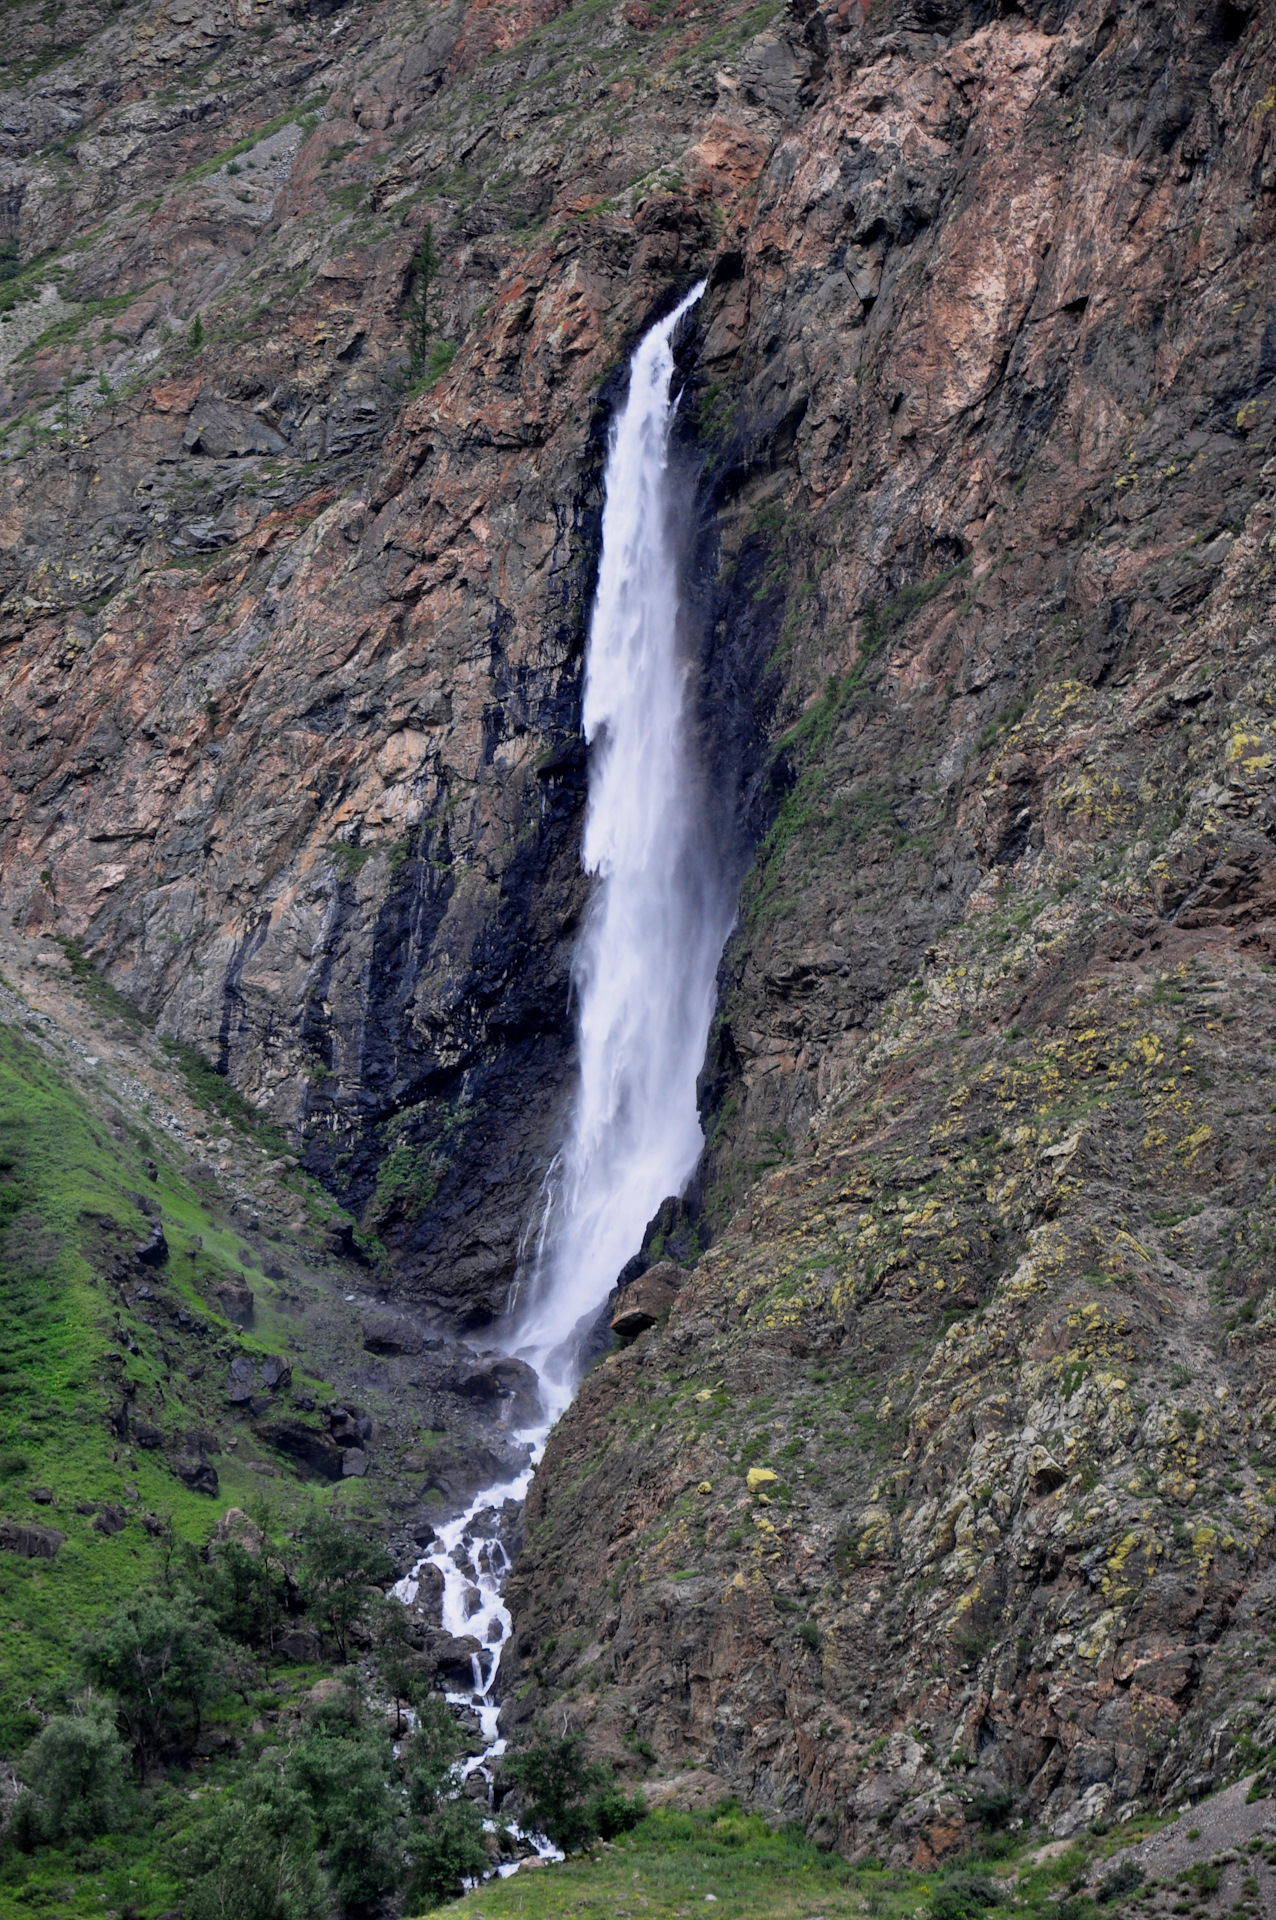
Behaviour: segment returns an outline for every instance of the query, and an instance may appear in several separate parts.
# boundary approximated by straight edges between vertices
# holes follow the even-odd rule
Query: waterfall
[[[682,1192],[704,1148],[695,1095],[714,1006],[717,964],[734,914],[731,893],[714,849],[689,708],[689,667],[680,631],[678,505],[669,472],[675,330],[704,289],[699,285],[640,341],[632,357],[628,398],[615,423],[606,469],[600,572],[587,652],[582,724],[591,753],[582,864],[598,881],[575,959],[579,1074],[569,1135],[548,1181],[536,1269],[514,1339],[520,1354],[536,1365],[554,1413],[567,1404],[575,1385],[577,1328],[596,1315],[663,1199]]]
[[[591,750],[583,864],[598,879],[575,960],[579,1069],[569,1133],[546,1178],[541,1215],[525,1238],[535,1248],[527,1300],[506,1343],[537,1367],[548,1424],[524,1437],[539,1460],[550,1422],[569,1403],[577,1381],[579,1331],[595,1317],[663,1199],[683,1191],[703,1148],[695,1091],[714,1007],[717,964],[734,915],[732,890],[714,846],[689,703],[689,664],[680,628],[678,510],[669,465],[675,330],[704,290],[701,284],[643,337],[632,356],[628,397],[614,425],[606,468],[601,563],[587,651],[582,725]],[[430,1562],[444,1575],[443,1626],[453,1634],[477,1634],[472,1691],[446,1696],[479,1712],[486,1747],[465,1766],[468,1773],[500,1756],[494,1684],[511,1620],[502,1598],[507,1560],[491,1533],[491,1515],[525,1493],[531,1469],[517,1481],[479,1493],[465,1514],[440,1529],[432,1550],[395,1589],[406,1603],[416,1598],[418,1569]]]

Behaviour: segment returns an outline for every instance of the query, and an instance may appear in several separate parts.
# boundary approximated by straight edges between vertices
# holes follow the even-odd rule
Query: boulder
[[[279,454],[287,451],[287,443],[265,420],[216,398],[200,399],[195,407],[183,435],[183,444],[188,452],[217,459]]]
[[[1053,1492],[1068,1479],[1067,1471],[1057,1463],[1045,1447],[1038,1445],[1033,1447],[1030,1457],[1028,1471],[1031,1490],[1034,1495],[1044,1496]]]
[[[233,1507],[226,1510],[214,1527],[213,1544],[222,1544],[233,1542],[243,1548],[250,1555],[259,1555],[263,1541],[262,1529],[240,1508]]]
[[[364,1316],[362,1324],[365,1349],[375,1354],[388,1355],[413,1355],[422,1353],[426,1347],[425,1338],[410,1321],[388,1312],[374,1312]]]
[[[254,1316],[255,1298],[245,1279],[241,1276],[230,1275],[218,1279],[213,1288],[213,1294],[226,1318],[236,1325],[243,1326],[250,1324]]]
[[[227,1383],[227,1395],[232,1404],[244,1404],[251,1401],[255,1384],[255,1371],[252,1360],[247,1355],[239,1354],[230,1364]]]
[[[269,1391],[274,1392],[287,1388],[291,1381],[291,1364],[284,1356],[268,1355],[261,1361],[259,1370],[262,1381]]]
[[[150,1268],[157,1268],[166,1263],[169,1257],[169,1250],[162,1224],[157,1221],[152,1227],[145,1241],[137,1245],[134,1250],[134,1256],[139,1263]]]
[[[103,1505],[99,1510],[93,1522],[94,1530],[110,1537],[122,1531],[127,1523],[126,1517],[121,1510],[110,1505]]]
[[[362,1477],[366,1474],[368,1466],[368,1457],[366,1452],[359,1448],[348,1447],[342,1450],[341,1459],[341,1472],[343,1477]]]
[[[143,1449],[150,1450],[158,1449],[162,1444],[163,1436],[161,1430],[152,1424],[143,1420],[135,1420],[132,1424],[132,1437],[135,1444]]]
[[[59,1530],[45,1525],[3,1519],[0,1523],[0,1551],[11,1552],[27,1558],[53,1559],[67,1536]]]
[[[178,1456],[170,1462],[174,1474],[191,1490],[215,1496],[219,1489],[219,1480],[215,1469],[207,1460],[191,1456]]]
[[[686,1277],[684,1271],[671,1261],[661,1261],[647,1270],[623,1289],[619,1297],[615,1313],[610,1323],[612,1331],[621,1337],[632,1338],[653,1325],[669,1311]]]
[[[32,1502],[42,1505],[56,1505],[56,1496],[52,1489],[41,1486],[33,1486],[28,1491],[28,1497]]]
[[[342,1478],[342,1450],[330,1435],[293,1416],[282,1416],[254,1429],[259,1440],[295,1461],[302,1470],[323,1478],[336,1481]]]
[[[499,1410],[503,1424],[515,1427],[535,1426],[544,1418],[538,1376],[526,1362],[493,1352],[464,1360],[448,1370],[443,1382],[446,1388],[467,1398],[490,1403]]]
[[[480,1642],[472,1636],[455,1637],[440,1628],[427,1635],[427,1650],[440,1676],[457,1683],[458,1687],[468,1689],[473,1685],[473,1659],[484,1651]]]
[[[295,1664],[306,1664],[318,1662],[322,1656],[322,1643],[318,1631],[312,1627],[297,1627],[289,1630],[276,1642],[274,1651],[281,1658]]]

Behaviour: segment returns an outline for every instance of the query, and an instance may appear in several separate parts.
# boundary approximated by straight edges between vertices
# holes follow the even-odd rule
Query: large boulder
[[[343,1477],[342,1449],[329,1434],[308,1424],[299,1417],[285,1415],[257,1426],[254,1430],[259,1440],[291,1458],[302,1471],[321,1478],[336,1481]]]
[[[58,1529],[40,1524],[3,1519],[0,1523],[0,1550],[31,1558],[53,1559],[66,1538],[65,1534]]]
[[[632,1338],[652,1326],[669,1311],[685,1279],[685,1272],[672,1261],[661,1261],[633,1280],[620,1294],[611,1323],[611,1330],[623,1338]]]
[[[171,1461],[172,1471],[190,1490],[215,1496],[219,1490],[219,1479],[215,1468],[205,1459],[189,1455],[181,1455]]]
[[[364,1315],[362,1324],[365,1349],[379,1355],[417,1355],[427,1350],[427,1345],[442,1344],[437,1342],[427,1343],[426,1338],[411,1321],[390,1312],[376,1311]]]

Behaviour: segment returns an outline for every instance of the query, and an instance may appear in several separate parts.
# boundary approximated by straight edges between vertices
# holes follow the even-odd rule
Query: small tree
[[[47,1839],[88,1838],[111,1830],[120,1815],[127,1752],[117,1732],[113,1707],[106,1700],[86,1698],[69,1714],[51,1718],[24,1756],[19,1770],[35,1799],[40,1830]]]
[[[522,1819],[568,1853],[600,1834],[609,1839],[635,1826],[647,1812],[645,1797],[639,1792],[629,1799],[615,1783],[610,1769],[586,1760],[582,1735],[578,1734],[546,1739],[502,1762],[503,1776],[522,1790],[527,1800]]]
[[[414,375],[420,376],[425,370],[432,329],[430,310],[430,296],[432,284],[437,275],[439,262],[431,223],[426,223],[421,240],[411,262],[412,279],[403,310],[410,363]]]
[[[366,1613],[372,1597],[368,1588],[384,1584],[394,1576],[393,1563],[380,1545],[351,1530],[324,1508],[317,1509],[302,1532],[301,1589],[306,1608],[329,1628],[342,1661],[347,1660],[350,1632]]]
[[[313,1812],[330,1879],[344,1909],[357,1914],[376,1910],[399,1883],[402,1872],[401,1835],[401,1801],[392,1780],[393,1756],[389,1738],[370,1728],[331,1732],[321,1724],[303,1742],[293,1758],[289,1780],[306,1795]]]
[[[585,1758],[583,1736],[576,1734],[547,1739],[502,1762],[503,1775],[522,1790],[527,1800],[522,1820],[567,1852],[577,1849],[597,1832],[588,1799],[608,1783],[607,1771]]]
[[[478,1879],[491,1865],[483,1839],[482,1815],[473,1802],[462,1798],[444,1802],[408,1840],[413,1863],[408,1885],[409,1905],[421,1903],[432,1906],[462,1894],[465,1882]]]
[[[306,1797],[282,1777],[277,1767],[260,1763],[199,1829],[188,1856],[185,1912],[189,1920],[313,1920],[329,1911],[328,1889],[315,1859],[316,1827]]]
[[[414,1703],[423,1692],[425,1683],[419,1659],[412,1644],[410,1626],[405,1608],[395,1598],[389,1598],[374,1610],[373,1628],[374,1652],[378,1672],[395,1709],[397,1734],[403,1731],[402,1707]]]
[[[221,1684],[220,1646],[212,1625],[181,1595],[171,1599],[145,1594],[124,1604],[83,1645],[83,1664],[88,1679],[116,1694],[120,1717],[144,1774],[151,1768],[169,1743],[199,1732],[203,1707]]]
[[[205,343],[205,332],[201,315],[197,313],[191,324],[188,337],[188,348],[191,353],[197,353],[201,351]]]
[[[409,1790],[409,1803],[412,1813],[422,1819],[427,1819],[460,1784],[455,1764],[464,1751],[466,1743],[456,1720],[442,1698],[431,1693],[422,1700],[417,1712],[415,1730],[404,1751]]]

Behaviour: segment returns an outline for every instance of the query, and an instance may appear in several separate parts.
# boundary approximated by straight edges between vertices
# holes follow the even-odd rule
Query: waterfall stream
[[[536,1251],[505,1345],[536,1367],[548,1424],[523,1436],[539,1461],[551,1423],[569,1403],[579,1376],[579,1345],[664,1198],[683,1192],[704,1147],[695,1094],[714,1006],[717,965],[734,913],[732,894],[715,854],[689,707],[689,666],[680,627],[678,506],[670,474],[675,331],[704,289],[700,284],[642,338],[632,355],[628,396],[614,424],[606,469],[600,569],[587,653],[582,725],[591,750],[582,865],[598,879],[575,959],[579,1071],[569,1132],[542,1189],[542,1216],[527,1237]],[[421,1568],[431,1563],[444,1577],[443,1626],[481,1639],[472,1692],[447,1697],[479,1712],[485,1746],[464,1771],[484,1770],[503,1750],[494,1687],[510,1620],[502,1595],[509,1560],[487,1529],[504,1502],[524,1498],[532,1466],[517,1481],[480,1492],[465,1514],[441,1528],[432,1549],[395,1590],[411,1603]]]

